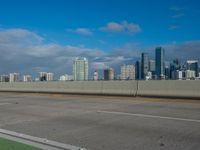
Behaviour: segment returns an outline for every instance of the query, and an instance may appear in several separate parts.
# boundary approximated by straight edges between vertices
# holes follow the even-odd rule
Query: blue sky
[[[116,67],[123,63],[133,63],[140,57],[140,53],[144,51],[149,52],[153,60],[155,46],[163,46],[166,50],[166,60],[168,61],[174,57],[179,57],[182,59],[199,59],[200,45],[200,1],[196,0],[128,0],[17,0],[1,0],[0,11],[0,50],[2,54],[9,55],[1,59],[1,68],[0,73],[18,72],[23,73],[28,73],[32,74],[39,71],[50,71],[58,73],[56,74],[72,73],[72,62],[75,57],[80,56],[86,56],[90,61],[91,69],[102,69],[106,67]]]

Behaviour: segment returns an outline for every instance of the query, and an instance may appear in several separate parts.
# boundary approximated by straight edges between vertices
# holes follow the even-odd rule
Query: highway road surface
[[[200,150],[200,100],[180,99],[167,99],[130,97],[96,96],[74,95],[44,94],[0,93],[0,128],[9,131],[29,135],[34,137],[43,138],[61,143],[84,148],[91,150]]]

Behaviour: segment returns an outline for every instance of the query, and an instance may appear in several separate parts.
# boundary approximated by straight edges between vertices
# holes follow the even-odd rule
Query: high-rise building
[[[104,80],[114,80],[114,72],[113,68],[108,68],[110,69],[105,69],[104,72]]]
[[[136,61],[135,68],[135,79],[137,80],[141,80],[141,63],[138,61]]]
[[[0,82],[9,82],[9,75],[1,75],[0,78]]]
[[[26,82],[31,82],[32,80],[31,75],[24,75],[23,77],[23,81]]]
[[[74,80],[78,81],[87,80],[88,80],[88,60],[85,58],[76,58],[73,63],[73,72]]]
[[[149,60],[149,71],[153,73],[155,73],[155,69],[156,71],[155,66],[155,61],[153,60]]]
[[[179,70],[181,70],[181,68],[180,61],[177,59],[173,60],[173,61],[170,65],[170,74],[169,78],[174,80],[174,78],[175,80],[177,75],[176,74],[178,73],[175,73]]]
[[[141,77],[142,79],[146,79],[147,73],[148,75],[149,65],[149,61],[148,54],[146,53],[142,53],[141,58]]]
[[[199,73],[198,61],[196,60],[187,60],[186,64],[187,63],[186,65],[187,69],[187,70],[191,70],[195,71],[195,76],[198,77]]]
[[[121,64],[121,72],[120,79],[123,80],[134,80],[135,78],[135,66],[133,65],[127,65],[123,64],[122,66]]]
[[[19,73],[10,73],[9,76],[9,81],[12,82],[18,82],[19,80]]]
[[[157,79],[164,79],[165,78],[164,75],[165,71],[165,67],[164,60],[165,52],[164,48],[160,47],[157,47],[155,50],[156,65],[156,73]]]

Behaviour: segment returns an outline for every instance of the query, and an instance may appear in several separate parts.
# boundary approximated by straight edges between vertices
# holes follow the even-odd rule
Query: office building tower
[[[12,82],[18,82],[19,80],[19,73],[10,73],[9,76],[9,81]]]
[[[125,64],[121,65],[121,69],[120,67],[121,72],[120,79],[123,80],[134,80],[135,78],[135,65],[126,65]]]
[[[186,65],[187,70],[190,70],[195,71],[195,77],[198,77],[199,73],[198,61],[196,60],[187,60]]]
[[[164,48],[160,47],[157,47],[155,50],[156,65],[156,73],[157,79],[164,79],[165,78],[164,75],[165,71],[165,67],[164,60],[165,52]]]
[[[89,80],[88,79],[88,60],[85,58],[76,58],[73,63],[73,76],[75,81]]]
[[[181,68],[180,61],[177,59],[173,60],[173,61],[170,65],[170,74],[169,78],[175,80],[177,75],[176,76],[176,71],[181,70]]]
[[[97,81],[99,79],[98,75],[98,71],[96,69],[94,72],[93,80]]]
[[[105,69],[104,72],[104,80],[114,80],[114,70],[111,68],[107,69]]]
[[[146,53],[142,53],[141,60],[141,77],[142,79],[146,79],[147,73],[148,75],[149,67],[149,61],[148,54]]]
[[[155,73],[155,69],[156,71],[155,66],[155,61],[153,60],[149,60],[149,71],[153,73]]]
[[[141,65],[139,61],[136,61],[135,68],[135,79],[137,80],[141,80]]]
[[[166,80],[170,79],[170,67],[166,66],[165,69],[165,79],[168,79]]]
[[[23,81],[26,82],[31,82],[32,81],[31,76],[32,75],[24,75],[23,77]]]

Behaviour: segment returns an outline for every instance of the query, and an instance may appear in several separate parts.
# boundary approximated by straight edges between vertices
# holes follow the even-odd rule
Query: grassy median
[[[9,140],[2,138],[0,138],[0,150],[41,150],[43,149],[36,148],[32,146],[25,144]]]

